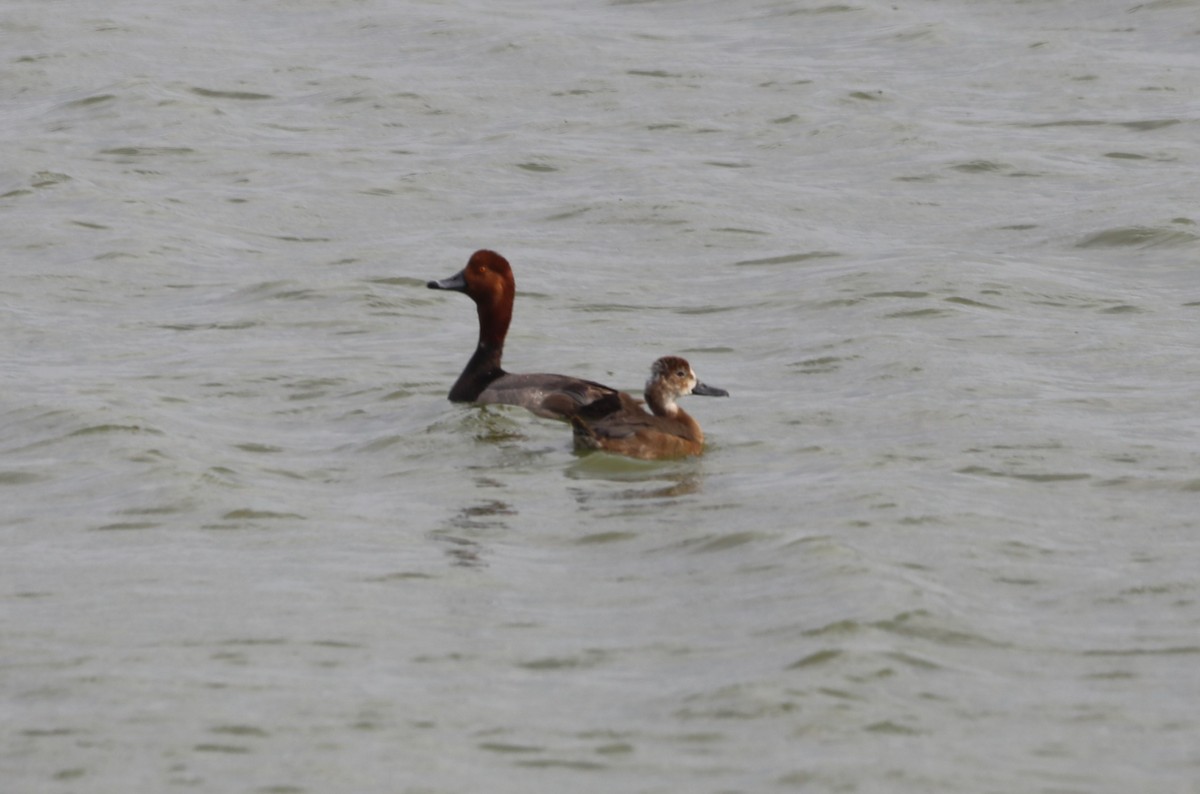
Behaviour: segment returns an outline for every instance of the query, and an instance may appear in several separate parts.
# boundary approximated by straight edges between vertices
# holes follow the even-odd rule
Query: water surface
[[[168,5],[122,0],[97,9],[19,1],[2,11],[0,194],[3,235],[0,504],[2,775],[11,791],[492,792],[567,791],[1193,791],[1199,775],[1198,436],[1197,23],[1196,2],[734,3],[278,2]],[[564,371],[637,391],[656,357],[677,352],[731,399],[688,401],[710,439],[703,459],[650,464],[573,453],[568,428],[515,409],[456,406],[444,398],[474,344],[475,312],[463,296],[425,290],[485,245],[506,254],[518,275],[518,305],[505,363],[514,371]]]

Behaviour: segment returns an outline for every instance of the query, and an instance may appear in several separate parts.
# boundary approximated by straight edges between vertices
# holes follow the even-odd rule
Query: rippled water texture
[[[0,378],[0,778],[5,792],[879,792],[1185,792],[1200,780],[1200,519],[1198,340],[1200,4],[1193,0],[905,2],[431,2],[300,0],[227,3],[12,1],[0,8],[0,250]],[[463,295],[425,290],[485,246],[513,261],[519,294],[506,362],[513,371],[564,371],[638,391],[654,358],[675,352],[732,398],[686,400],[710,439],[704,458],[653,464],[572,452],[569,428],[514,409],[451,405],[444,397],[475,343],[474,309]]]

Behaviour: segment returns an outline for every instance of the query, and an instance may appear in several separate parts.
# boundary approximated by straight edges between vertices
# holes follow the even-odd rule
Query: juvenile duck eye
[[[682,378],[686,376],[686,372],[681,369],[676,371],[676,376]]]

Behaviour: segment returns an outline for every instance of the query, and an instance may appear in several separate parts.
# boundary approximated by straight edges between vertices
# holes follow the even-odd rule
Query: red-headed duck
[[[686,359],[668,355],[654,362],[644,393],[646,403],[653,413],[647,413],[636,399],[622,393],[605,398],[582,409],[572,417],[576,447],[580,449],[603,450],[631,457],[650,460],[655,459],[699,455],[703,450],[704,435],[697,422],[676,404],[676,398],[689,394],[708,396],[729,396],[727,391],[700,383]]]
[[[557,374],[509,374],[500,367],[504,343],[511,322],[515,290],[515,283],[510,265],[503,256],[491,250],[478,250],[471,256],[465,268],[449,278],[428,282],[428,288],[463,292],[476,303],[479,323],[479,338],[476,350],[447,396],[454,402],[500,403],[523,406],[537,415],[549,418],[568,420],[580,407],[619,393],[614,389],[595,382]]]

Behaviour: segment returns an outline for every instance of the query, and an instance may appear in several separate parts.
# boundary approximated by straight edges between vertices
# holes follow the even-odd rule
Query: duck
[[[726,390],[706,385],[697,378],[688,361],[680,356],[663,356],[653,363],[650,377],[645,384],[644,399],[651,412],[647,412],[640,401],[622,392],[606,396],[579,410],[570,417],[576,448],[581,451],[601,450],[644,460],[652,460],[701,455],[704,447],[704,435],[697,421],[676,404],[678,397],[690,394],[705,396],[730,396]]]
[[[597,382],[564,375],[540,373],[518,374],[506,372],[501,365],[504,343],[511,322],[516,288],[511,266],[505,258],[495,251],[483,249],[473,253],[462,270],[446,279],[428,281],[428,289],[456,291],[466,294],[476,303],[479,325],[478,343],[474,353],[447,396],[451,402],[486,404],[505,404],[522,406],[540,417],[567,421],[583,407],[604,399],[616,399],[617,390]]]

